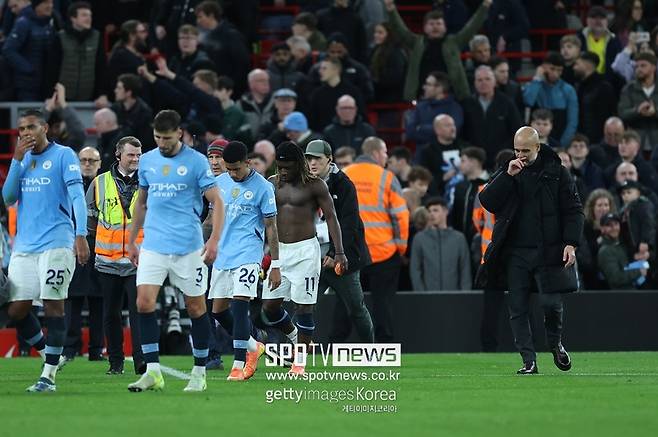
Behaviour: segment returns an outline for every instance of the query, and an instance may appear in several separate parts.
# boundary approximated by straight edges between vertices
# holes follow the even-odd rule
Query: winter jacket
[[[417,234],[414,238],[411,249],[410,274],[414,291],[470,290],[472,287],[470,254],[468,245],[463,234],[450,228],[443,229],[429,228]]]
[[[621,92],[618,107],[618,111],[619,115],[628,127],[637,131],[641,136],[641,145],[642,149],[653,149],[658,143],[658,112],[649,118],[641,115],[637,112],[637,108],[643,101],[651,101],[657,109],[658,107],[658,86],[654,82],[654,90],[650,97],[647,97],[643,90],[642,85],[636,81],[632,81],[625,86]],[[655,155],[652,158],[655,167],[657,159]]]
[[[310,109],[307,113],[309,125],[311,129],[321,132],[330,124],[334,116],[337,102],[340,97],[346,94],[352,96],[356,102],[359,114],[364,114],[365,110],[364,101],[360,90],[351,83],[347,81],[342,80],[339,84],[333,87],[327,84],[323,84],[318,88],[312,92],[310,100]]]
[[[153,118],[153,112],[148,104],[138,97],[135,104],[127,111],[121,102],[116,102],[111,106],[112,111],[116,113],[118,122],[125,134],[134,136],[142,141],[144,148],[143,153],[155,147],[153,136],[152,122]]]
[[[635,289],[634,281],[641,276],[640,270],[629,270],[625,271],[624,268],[630,263],[625,249],[619,240],[613,240],[608,237],[603,237],[597,258],[598,268],[605,278],[610,289],[616,290],[621,289]]]
[[[220,75],[225,75],[230,77],[234,82],[234,95],[241,95],[246,87],[246,80],[249,70],[251,62],[245,39],[242,34],[234,25],[223,19],[215,29],[211,30],[203,41],[202,45],[217,68],[216,72]]]
[[[54,58],[58,65],[57,69],[59,80],[66,88],[66,98],[70,101],[87,101],[92,100],[105,92],[107,86],[105,82],[106,60],[101,33],[94,29],[79,31],[70,27],[60,31],[54,45]]]
[[[461,100],[469,95],[469,87],[461,59],[461,50],[480,29],[487,17],[487,8],[481,5],[473,16],[458,33],[445,35],[441,50],[456,99]],[[397,10],[388,12],[388,20],[394,33],[399,37],[403,45],[409,52],[409,62],[404,87],[404,99],[408,101],[414,100],[418,96],[420,67],[427,43],[426,36],[414,33],[409,30]]]
[[[637,252],[641,243],[647,243],[652,253],[656,246],[655,208],[651,202],[645,197],[641,197],[625,206],[621,210],[622,223],[620,239],[624,242],[629,258],[633,260],[633,255]]]
[[[433,127],[434,118],[438,115],[443,114],[451,115],[459,132],[461,131],[464,121],[464,116],[462,106],[450,95],[443,99],[425,99],[418,101],[416,107],[408,112],[406,117],[405,130],[407,140],[415,141],[419,145],[426,144],[432,141],[435,135]]]
[[[216,66],[205,51],[200,49],[196,49],[198,50],[191,55],[184,57],[179,53],[176,54],[171,57],[168,64],[170,70],[176,74],[181,76],[189,81],[193,81],[193,75],[197,70],[206,69],[216,71]]]
[[[604,79],[604,76],[596,72],[578,84],[577,89],[578,101],[580,105],[579,118],[579,126],[578,130],[587,136],[591,143],[597,143],[602,140],[605,121],[616,112],[617,100],[616,94],[612,85]]]
[[[617,55],[623,48],[620,40],[614,33],[608,30],[604,38],[606,39],[605,62],[605,78],[619,90],[619,83],[623,83],[623,78],[615,73],[611,66]],[[584,27],[577,35],[581,41],[582,47],[582,51],[586,51],[589,50],[587,43],[588,36],[591,31],[588,27]]]
[[[297,83],[304,77],[304,74],[296,70],[295,64],[292,59],[284,66],[282,67],[278,65],[271,59],[267,61],[267,70],[269,74],[270,87],[272,92],[282,88],[296,89]]]
[[[13,70],[16,89],[39,91],[37,94],[42,98],[50,95],[44,87],[49,77],[49,55],[52,51],[56,35],[51,23],[51,17],[38,17],[31,6],[27,6],[22,10],[4,44],[2,52]],[[55,74],[55,78],[59,76]]]
[[[370,124],[363,122],[360,116],[357,116],[353,124],[349,125],[340,124],[338,117],[334,117],[332,123],[325,128],[322,135],[331,146],[334,153],[340,147],[345,146],[349,146],[356,150],[356,155],[361,155],[361,146],[366,137],[375,136],[375,130]]]
[[[542,144],[539,153],[541,168],[538,179],[534,204],[538,209],[541,228],[536,230],[536,235],[542,267],[559,266],[564,265],[563,254],[566,245],[577,247],[581,240],[584,220],[582,204],[577,194],[575,185],[568,170],[562,166],[560,158],[549,146]],[[479,267],[476,279],[476,286],[484,288],[507,289],[505,258],[506,240],[510,231],[510,227],[521,208],[530,206],[520,204],[519,175],[511,176],[507,173],[508,162],[493,175],[492,179],[479,195],[480,202],[486,210],[496,215],[492,240],[484,256],[484,263]],[[539,272],[542,277],[542,283],[550,282],[545,269],[540,268]]]
[[[560,79],[554,84],[550,84],[544,80],[534,79],[528,83],[524,89],[523,95],[525,104],[531,108],[541,108],[550,109],[553,113],[554,117],[553,126],[553,136],[559,139],[562,146],[567,148],[578,127],[579,113],[578,98],[575,89],[571,85]]]
[[[270,119],[273,111],[275,111],[274,104],[274,100],[269,96],[265,99],[267,100],[265,104],[262,108],[255,102],[251,93],[244,93],[237,104],[246,116],[251,129],[251,134],[254,139],[257,135],[261,125]]]

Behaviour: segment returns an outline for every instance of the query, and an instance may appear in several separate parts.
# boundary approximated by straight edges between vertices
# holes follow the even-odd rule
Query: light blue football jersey
[[[200,218],[203,206],[202,195],[206,190],[215,186],[215,181],[206,157],[184,144],[179,153],[172,157],[164,157],[157,148],[144,154],[140,159],[138,173],[140,188],[148,191],[146,216],[144,226],[144,239],[141,247],[146,250],[169,255],[184,255],[199,250],[204,246]]]
[[[242,181],[236,182],[226,173],[217,176],[216,181],[225,205],[225,222],[214,267],[219,270],[229,270],[248,264],[256,263],[260,264],[262,260],[265,235],[264,219],[276,216],[277,212],[273,185],[254,170]]]
[[[70,184],[82,184],[82,180],[78,158],[72,148],[51,142],[44,151],[38,154],[27,152],[20,164],[20,188],[17,200],[17,233],[13,248],[14,252],[37,253],[56,248],[73,248],[75,236],[72,204],[67,188]]]

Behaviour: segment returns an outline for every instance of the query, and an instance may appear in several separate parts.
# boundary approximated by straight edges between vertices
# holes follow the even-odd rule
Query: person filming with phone
[[[492,239],[476,277],[477,287],[508,290],[510,321],[515,343],[524,363],[517,374],[538,374],[535,349],[529,322],[529,301],[531,291],[537,291],[543,311],[548,346],[553,355],[555,365],[564,372],[571,369],[571,358],[562,344],[563,293],[577,291],[578,279],[575,267],[577,246],[582,234],[584,221],[583,209],[574,182],[558,156],[549,146],[540,143],[537,131],[530,127],[520,127],[514,137],[515,157],[497,171],[479,195],[481,205],[496,216]]]

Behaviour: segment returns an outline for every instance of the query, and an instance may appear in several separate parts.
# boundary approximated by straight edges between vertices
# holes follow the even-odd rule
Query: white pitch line
[[[564,372],[566,373],[554,374],[545,374],[541,373],[530,375],[502,374],[434,374],[433,377],[453,377],[457,378],[488,377],[509,377],[528,376],[532,377],[543,376],[558,376],[562,375],[567,376],[580,376],[603,377],[658,377],[658,373],[580,373]]]
[[[160,364],[160,368],[162,372],[166,374],[182,380],[189,380],[191,379],[190,374],[186,373],[170,367]],[[131,357],[127,357],[125,361],[133,361]]]

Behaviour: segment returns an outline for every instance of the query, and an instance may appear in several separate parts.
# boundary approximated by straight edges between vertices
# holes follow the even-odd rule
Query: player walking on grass
[[[233,141],[225,147],[223,155],[226,172],[215,178],[224,201],[226,222],[223,231],[217,259],[214,264],[209,298],[213,300],[212,316],[234,337],[234,363],[227,380],[244,380],[250,378],[256,370],[258,359],[263,354],[265,346],[250,336],[249,301],[256,297],[260,266],[263,255],[265,231],[270,245],[273,267],[269,276],[269,288],[277,288],[281,281],[279,265],[278,242],[276,219],[277,211],[273,186],[259,174],[250,168],[247,158],[248,148],[241,142]]]
[[[169,276],[170,283],[185,293],[185,304],[192,323],[192,335],[194,362],[190,381],[183,391],[198,392],[206,390],[206,370],[210,325],[205,302],[205,294],[207,283],[207,263],[212,263],[215,259],[224,217],[224,206],[207,160],[204,156],[181,142],[180,116],[173,110],[163,110],[155,116],[153,127],[155,140],[159,148],[142,155],[139,165],[138,174],[140,186],[127,250],[131,259],[137,266],[137,306],[140,322],[141,345],[147,370],[138,381],[127,386],[130,391],[160,390],[165,386],[159,363],[159,329],[155,313],[156,298],[165,279]],[[213,217],[213,232],[204,247],[200,218],[202,207],[202,194],[217,210]],[[143,225],[144,239],[140,249],[136,248],[135,241]]]
[[[8,272],[10,292],[8,314],[22,337],[46,358],[41,376],[36,383],[28,388],[28,392],[56,392],[55,378],[66,335],[64,311],[69,286],[75,267],[75,255],[81,265],[85,265],[89,257],[89,248],[86,240],[87,228],[87,214],[83,184],[78,158],[71,148],[47,140],[48,125],[42,113],[34,110],[27,110],[20,116],[18,124],[19,139],[2,192],[6,204],[10,205],[18,201],[18,228]],[[45,340],[38,320],[30,310],[33,300],[43,300],[47,333]]]
[[[263,301],[263,319],[266,324],[281,330],[294,343],[298,343],[298,332],[300,343],[308,346],[312,339],[314,329],[313,308],[316,302],[321,268],[321,254],[319,242],[316,237],[315,218],[319,207],[327,220],[329,233],[335,247],[336,272],[346,271],[348,267],[347,259],[344,253],[341,234],[332,199],[325,182],[311,175],[304,153],[294,142],[283,142],[276,149],[276,160],[278,173],[270,178],[275,186],[279,243],[279,263],[273,263],[275,267],[280,265],[281,283],[278,287],[268,284],[264,284],[262,297]],[[282,306],[283,300],[292,300],[296,305],[295,324]],[[305,371],[301,360],[296,357],[291,369],[292,373],[301,374]]]

